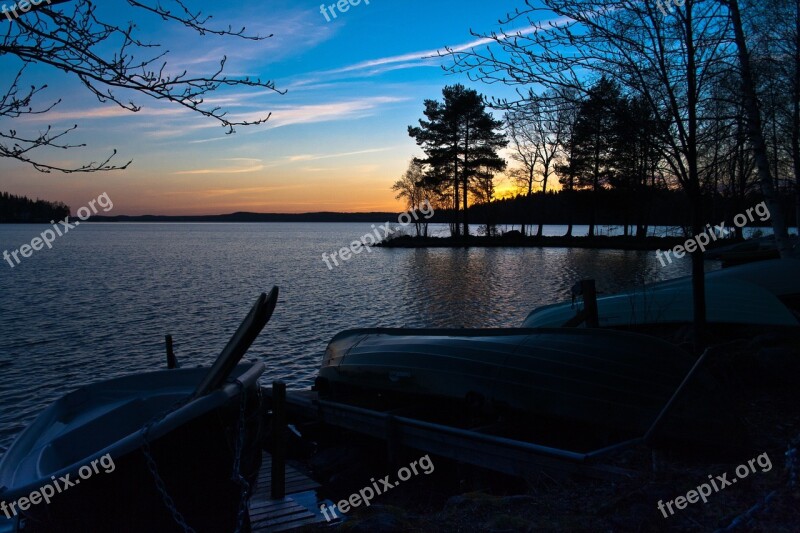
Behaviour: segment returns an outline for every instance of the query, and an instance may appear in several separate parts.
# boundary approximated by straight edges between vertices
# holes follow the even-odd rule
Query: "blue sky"
[[[328,22],[321,12],[319,1],[248,1],[236,3],[191,2],[191,6],[214,15],[212,25],[246,27],[248,32],[275,36],[260,42],[198,35],[178,26],[130,9],[120,0],[113,0],[98,7],[99,16],[119,24],[134,19],[143,37],[163,45],[171,71],[209,72],[227,55],[226,72],[232,75],[249,75],[274,81],[284,95],[261,89],[241,88],[221,91],[207,98],[207,103],[219,103],[235,118],[272,116],[266,125],[239,128],[230,136],[216,122],[141,95],[130,95],[143,110],[133,114],[108,103],[102,104],[70,76],[42,66],[31,69],[24,81],[49,83],[40,103],[62,98],[62,102],[49,114],[17,121],[0,120],[0,127],[36,132],[48,124],[79,127],[70,140],[88,144],[84,149],[46,154],[46,160],[66,164],[103,158],[116,147],[119,151],[117,162],[134,161],[126,171],[88,174],[41,174],[17,162],[0,159],[0,190],[66,202],[75,210],[105,191],[114,200],[114,214],[211,214],[238,211],[278,212],[399,210],[405,206],[395,200],[389,186],[400,177],[412,156],[421,154],[406,130],[422,116],[424,98],[440,98],[444,85],[461,82],[491,96],[510,95],[510,88],[469,82],[466,77],[447,74],[440,66],[445,59],[421,59],[439,50],[475,42],[468,30],[490,31],[499,28],[497,20],[522,2],[442,1],[438,2],[375,0],[352,7]],[[15,67],[15,59],[5,57],[0,59],[2,71]]]

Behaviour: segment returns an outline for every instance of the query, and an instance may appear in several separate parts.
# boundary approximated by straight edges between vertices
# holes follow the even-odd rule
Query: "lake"
[[[311,386],[328,340],[340,330],[359,327],[509,327],[519,326],[531,308],[569,298],[569,288],[580,278],[595,278],[600,292],[613,292],[690,273],[687,259],[662,268],[652,252],[571,249],[567,248],[377,249],[362,252],[330,271],[321,259],[373,230],[368,223],[321,224],[317,223],[200,224],[93,223],[81,225],[13,268],[0,262],[0,456],[14,438],[47,404],[82,384],[130,373],[165,368],[164,334],[173,334],[176,354],[183,367],[212,363],[259,294],[278,284],[281,293],[276,313],[246,357],[263,360],[268,366],[263,382],[281,378],[294,388]],[[0,225],[0,251],[17,249],[51,226],[47,225]],[[560,235],[564,227],[546,227],[546,234]]]

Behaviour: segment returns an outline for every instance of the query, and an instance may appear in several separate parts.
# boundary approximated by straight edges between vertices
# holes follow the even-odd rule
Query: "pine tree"
[[[409,126],[408,131],[428,157],[418,160],[428,168],[427,179],[439,189],[452,188],[455,223],[452,227],[454,236],[469,236],[468,197],[471,183],[481,176],[481,172],[503,171],[507,163],[496,152],[508,145],[505,135],[498,131],[503,124],[487,112],[482,96],[475,91],[459,84],[443,88],[444,101],[426,100],[424,113],[427,119],[419,119],[419,127]]]

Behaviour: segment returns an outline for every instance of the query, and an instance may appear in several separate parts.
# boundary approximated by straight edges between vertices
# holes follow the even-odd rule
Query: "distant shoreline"
[[[209,222],[229,222],[233,223],[254,222],[385,222],[397,219],[398,213],[373,212],[365,213],[344,213],[326,212],[293,214],[271,213],[253,213],[237,212],[237,213],[218,215],[191,215],[179,216],[157,215],[139,215],[93,216],[90,220],[94,222]]]
[[[213,215],[120,215],[108,216],[94,215],[83,223],[384,223],[397,221],[399,212],[374,212],[358,213],[336,212],[286,213],[263,213],[238,212],[229,214]],[[37,218],[22,220],[1,220],[0,224],[47,224],[49,220]],[[453,246],[453,244],[440,243],[425,243],[403,244],[397,243],[389,246],[423,247],[432,246]],[[542,242],[534,242],[536,237],[524,237],[525,242],[510,243],[514,246],[543,246]],[[520,225],[520,221],[497,221],[497,226],[507,226],[510,230]],[[618,222],[601,220],[596,223],[597,228],[608,226],[621,226]],[[567,221],[545,220],[545,226],[567,226]],[[427,221],[432,224],[447,224],[447,218],[435,216]],[[588,226],[588,220],[572,220],[576,226]],[[492,244],[492,239],[484,240],[486,246],[499,245],[510,245],[506,240],[501,244]],[[654,224],[656,226],[680,226],[679,222]],[[769,224],[754,224],[748,227],[769,227]],[[479,246],[472,241],[482,237],[470,237],[470,245]],[[542,239],[562,239],[565,237],[542,237]],[[474,227],[482,225],[481,221],[475,221]],[[76,218],[73,214],[69,218]],[[439,237],[431,239],[443,239]]]

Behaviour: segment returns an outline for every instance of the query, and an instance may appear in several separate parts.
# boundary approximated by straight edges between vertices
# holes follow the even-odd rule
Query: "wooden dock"
[[[287,464],[285,468],[285,497],[277,500],[271,499],[271,456],[265,452],[263,458],[256,490],[250,499],[249,512],[253,533],[282,532],[318,523],[326,522],[317,508],[316,490],[321,485]]]

